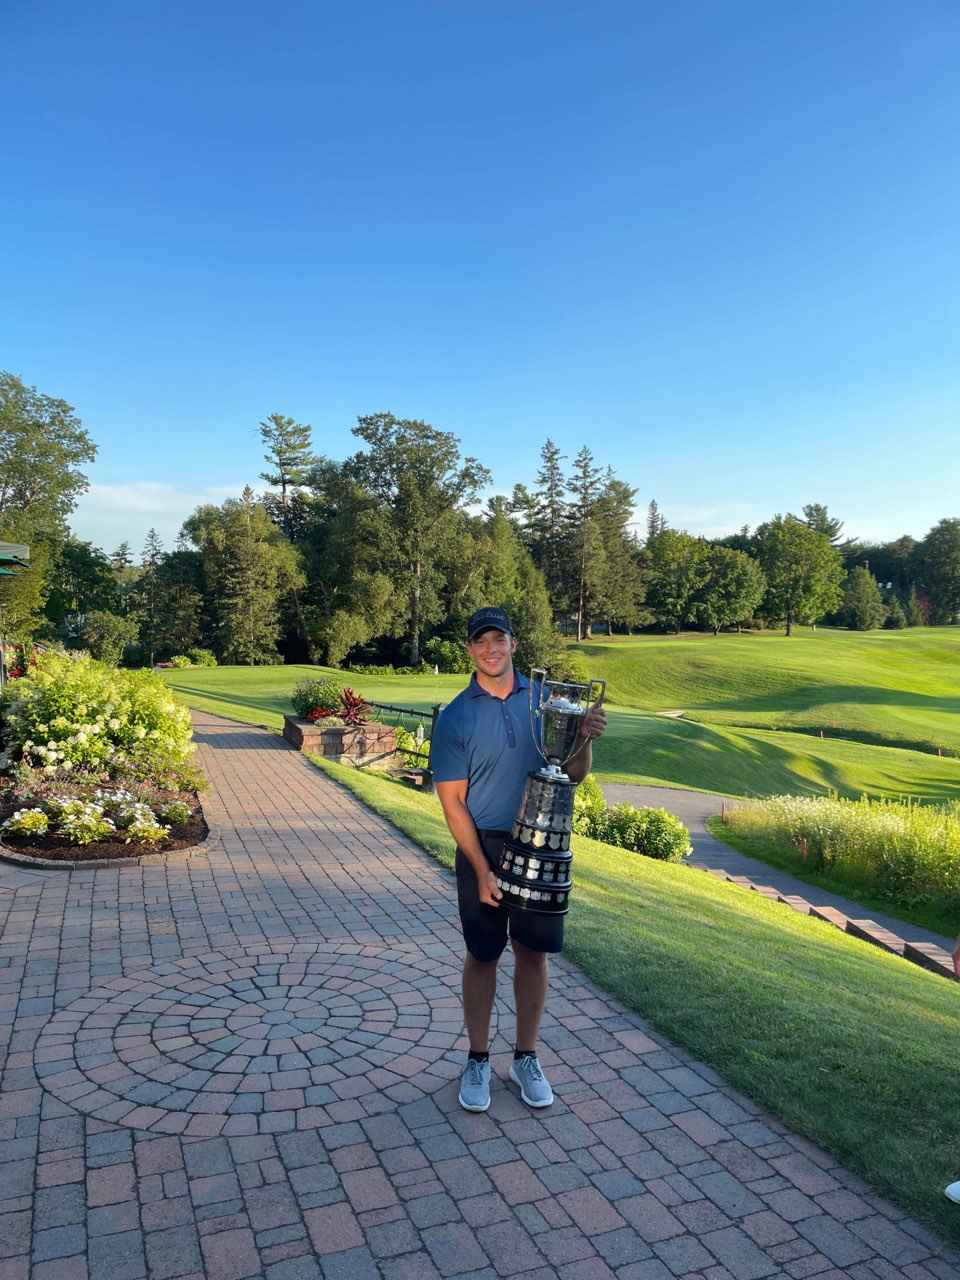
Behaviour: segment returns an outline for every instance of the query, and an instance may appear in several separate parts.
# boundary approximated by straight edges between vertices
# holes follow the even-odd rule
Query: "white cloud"
[[[92,542],[110,552],[121,542],[128,541],[135,552],[139,551],[150,528],[154,527],[167,547],[174,543],[185,519],[200,505],[206,503],[221,504],[226,498],[240,496],[245,482],[194,489],[181,489],[171,484],[149,481],[136,481],[122,484],[91,484],[89,490],[80,500],[70,522],[75,536]]]

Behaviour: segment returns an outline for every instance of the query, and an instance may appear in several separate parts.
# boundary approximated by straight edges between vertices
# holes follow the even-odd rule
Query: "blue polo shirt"
[[[432,770],[435,783],[467,779],[467,808],[479,830],[509,830],[516,816],[528,773],[543,767],[543,760],[533,743],[528,710],[528,680],[515,671],[513,691],[504,699],[495,698],[479,685],[475,673],[470,683],[439,715],[432,744]]]

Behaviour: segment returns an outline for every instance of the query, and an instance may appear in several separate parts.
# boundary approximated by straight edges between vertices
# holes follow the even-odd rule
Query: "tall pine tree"
[[[291,536],[290,522],[293,491],[307,484],[311,469],[318,461],[312,450],[311,425],[298,423],[291,417],[276,412],[259,424],[261,439],[268,450],[263,456],[270,469],[260,474],[261,479],[280,491],[279,496],[269,495],[267,504],[278,523],[287,535]]]
[[[573,572],[571,596],[574,604],[578,640],[582,640],[586,634],[590,599],[603,579],[603,546],[600,531],[594,518],[596,505],[601,491],[601,473],[589,448],[584,445],[574,461],[573,474],[566,485],[572,497],[567,508],[567,520]]]

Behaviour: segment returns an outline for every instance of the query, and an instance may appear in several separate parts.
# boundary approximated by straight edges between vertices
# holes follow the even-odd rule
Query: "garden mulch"
[[[600,991],[564,959],[554,963],[541,1055],[558,1095],[552,1109],[529,1112],[507,1081],[514,1019],[507,973],[501,981],[495,1019],[493,1106],[485,1116],[464,1114],[456,1098],[463,1048],[459,990],[462,949],[451,875],[272,734],[202,714],[195,717],[200,762],[212,784],[203,801],[211,836],[190,859],[47,872],[0,864],[0,1280],[379,1280],[522,1277],[526,1280],[761,1280],[765,1277],[940,1280],[960,1274],[960,1257],[811,1144],[799,1138]]]

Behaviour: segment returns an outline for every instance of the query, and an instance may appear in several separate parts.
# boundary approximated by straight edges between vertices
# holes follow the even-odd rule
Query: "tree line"
[[[340,462],[314,453],[311,428],[277,412],[258,425],[266,463],[260,495],[249,486],[234,500],[201,506],[185,521],[175,547],[165,548],[152,530],[138,555],[124,542],[110,554],[72,536],[68,518],[87,482],[81,468],[96,450],[70,406],[35,392],[10,374],[0,376],[0,539],[31,544],[33,571],[0,583],[0,622],[7,638],[53,637],[114,659],[151,663],[199,646],[232,663],[310,662],[462,666],[464,621],[481,603],[501,603],[516,620],[523,665],[562,662],[561,632],[581,639],[600,629],[606,632],[784,626],[822,621],[859,628],[953,622],[960,608],[960,520],[943,519],[920,542],[906,536],[880,546],[842,537],[842,524],[818,503],[712,541],[671,527],[654,501],[641,524],[636,519],[637,493],[584,447],[569,462],[550,439],[544,443],[534,480],[479,504],[493,477],[479,459],[462,455],[458,438],[425,422],[379,413],[360,417],[353,431],[358,449]]]

